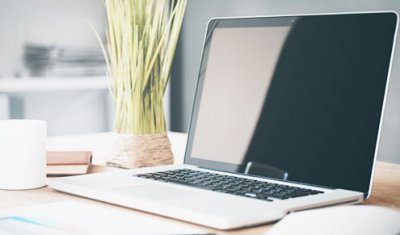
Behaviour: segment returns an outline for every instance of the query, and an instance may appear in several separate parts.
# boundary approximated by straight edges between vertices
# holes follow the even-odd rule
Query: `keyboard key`
[[[161,172],[142,174],[134,175],[134,176],[146,179],[150,179],[183,185],[224,193],[253,198],[268,201],[272,201],[272,199],[279,199],[283,200],[291,198],[320,194],[322,191],[313,190],[297,187],[272,183],[256,180],[232,176],[186,169],[180,169],[178,170],[173,170]]]

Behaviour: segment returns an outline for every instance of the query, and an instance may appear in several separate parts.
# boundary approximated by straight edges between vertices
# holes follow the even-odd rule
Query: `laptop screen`
[[[340,188],[368,192],[376,150],[397,19],[395,13],[356,14],[222,19],[211,19],[207,31],[190,129],[185,163],[223,171],[243,173],[334,188]]]

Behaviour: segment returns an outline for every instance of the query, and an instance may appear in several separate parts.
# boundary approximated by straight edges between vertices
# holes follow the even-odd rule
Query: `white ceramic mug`
[[[47,126],[45,121],[37,120],[18,119],[10,120],[0,120],[0,189],[15,190],[31,189],[46,186],[46,146]]]

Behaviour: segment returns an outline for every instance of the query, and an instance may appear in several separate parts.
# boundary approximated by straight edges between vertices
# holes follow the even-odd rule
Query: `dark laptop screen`
[[[191,124],[185,163],[213,169],[257,175],[329,187],[368,192],[378,137],[397,18],[394,13],[370,13],[366,14],[355,14],[235,19],[214,19],[209,23]]]

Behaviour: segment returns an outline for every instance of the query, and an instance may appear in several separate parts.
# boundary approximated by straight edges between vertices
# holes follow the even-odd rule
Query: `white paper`
[[[15,208],[0,211],[0,234],[11,234],[15,235],[24,234],[40,235],[55,234],[67,235],[71,234],[80,235],[89,235],[93,234],[100,235],[111,234],[115,235],[148,234],[203,234],[205,232],[188,225],[187,226],[172,222],[167,222],[162,220],[139,215],[132,213],[115,210],[111,208],[102,207],[69,201],[37,205],[27,207]]]
[[[357,206],[340,206],[293,213],[287,216],[271,228],[265,235],[286,235],[293,234],[300,235],[304,234],[311,235],[318,235],[322,234],[327,235],[354,235],[358,234],[369,235],[383,234],[388,235],[400,235],[400,212],[393,209],[375,206],[367,206],[359,205]]]

